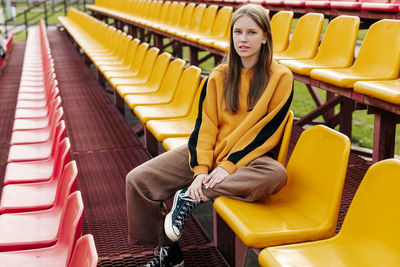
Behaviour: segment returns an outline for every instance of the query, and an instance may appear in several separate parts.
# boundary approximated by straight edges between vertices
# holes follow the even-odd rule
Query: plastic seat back
[[[314,59],[319,62],[322,62],[330,66],[341,67],[348,67],[352,65],[354,58],[354,53],[360,21],[359,17],[342,15],[335,18],[329,23],[320,45],[318,52]]]
[[[193,14],[193,12],[195,8],[195,4],[194,3],[190,3],[185,6],[185,7],[182,14],[182,17],[179,23],[179,28],[183,30],[184,29],[188,29],[190,24],[191,18]]]
[[[185,2],[179,2],[176,8],[175,7],[175,12],[173,16],[171,21],[170,26],[175,27],[177,27],[178,26],[183,15],[183,12],[185,8],[186,4]]]
[[[160,15],[162,4],[164,2],[160,1],[152,1],[151,5],[151,9],[152,11],[149,16],[148,18],[148,22],[158,22],[158,19]]]
[[[179,58],[177,58],[171,62],[168,67],[162,81],[161,82],[159,90],[157,92],[158,95],[167,96],[171,96],[171,100],[175,92],[179,81],[183,71],[185,65],[185,61]]]
[[[171,3],[170,1],[166,1],[162,4],[159,16],[156,22],[157,23],[161,24],[165,22],[166,18],[168,13],[169,7]]]
[[[368,75],[373,75],[373,77],[381,77],[381,79],[393,79],[398,78],[400,63],[400,20],[395,20],[383,19],[370,26],[361,46],[359,52],[353,65],[351,68],[354,72],[361,73]]]
[[[225,6],[220,9],[219,10],[217,14],[210,33],[210,37],[215,38],[223,38],[227,29],[230,25],[230,22],[233,8],[229,6]]]
[[[184,70],[177,86],[175,94],[173,98],[172,103],[174,107],[186,112],[185,115],[188,115],[190,111],[190,108],[194,100],[200,79],[201,69],[195,66],[191,66]]]
[[[164,52],[158,56],[151,71],[151,73],[147,84],[150,86],[156,86],[160,85],[163,78],[169,65],[172,56],[168,53]]]
[[[97,267],[98,257],[93,236],[90,234],[85,234],[87,235],[81,237],[77,242],[75,246],[73,254],[71,258],[71,261],[69,265],[71,267]]]
[[[195,33],[206,34],[210,33],[211,30],[214,23],[218,8],[218,6],[216,5],[210,5],[205,9],[198,31]]]
[[[171,25],[174,18],[175,13],[178,6],[178,2],[177,1],[173,1],[169,6],[164,22],[165,25]]]
[[[60,226],[58,231],[59,239],[58,244],[69,250],[67,262],[68,263],[73,253],[73,249],[82,232],[82,225],[84,205],[83,204],[81,193],[80,191],[76,191],[69,196],[60,222]]]
[[[298,212],[308,218],[306,222],[292,222],[300,225],[309,221],[314,221],[313,226],[318,227],[325,228],[325,237],[331,236],[335,231],[343,186],[346,173],[350,149],[350,140],[344,135],[323,125],[318,125],[306,129],[301,135],[297,142],[289,160],[287,166],[288,179],[287,184],[281,191],[270,197],[274,201],[285,201],[285,205]]]
[[[278,52],[286,50],[289,42],[289,38],[290,34],[292,21],[293,17],[293,11],[279,11],[274,16],[273,15],[270,24],[271,22],[271,28],[273,44],[273,50],[274,52]]]
[[[70,162],[70,152],[71,146],[70,141],[68,137],[65,137],[60,143],[60,144],[56,150],[54,155],[55,159],[54,164],[54,173],[53,177],[60,177],[61,173],[64,169],[65,165],[69,162]]]
[[[147,1],[143,1],[142,9],[139,10],[139,14],[140,18],[145,19],[145,20],[149,19],[149,18],[151,14],[151,8],[150,10],[151,4],[154,1],[145,0]]]
[[[322,29],[324,15],[319,13],[307,13],[300,18],[293,33],[292,38],[289,43],[288,48],[282,52],[283,55],[295,59],[303,59],[310,58],[314,57],[317,51],[321,33]],[[276,59],[280,59],[280,54],[278,54]]]
[[[154,64],[157,58],[159,51],[159,49],[155,47],[153,47],[147,51],[140,67],[139,74],[138,72],[137,78],[143,79],[144,82],[147,82],[153,69]]]
[[[56,197],[55,202],[54,204],[59,203],[64,203],[68,196],[75,191],[76,191],[76,181],[78,173],[77,164],[76,166],[76,161],[72,161],[67,164],[66,164],[62,174],[60,178],[61,178],[58,184]]]
[[[399,244],[400,232],[398,227],[400,220],[398,209],[400,202],[400,196],[397,191],[400,186],[400,159],[386,159],[371,166],[366,173],[350,205],[340,231],[337,235],[331,238],[315,242],[308,242],[287,246],[274,247],[263,250],[259,255],[259,261],[262,266],[325,266],[328,261],[330,266],[400,266]]]
[[[200,27],[201,22],[206,8],[206,5],[204,4],[198,4],[194,9],[189,26],[188,30],[194,32],[198,32]]]
[[[339,234],[338,238],[350,245],[348,249],[355,249],[362,245],[364,251],[368,251],[368,256],[372,255],[377,265],[386,266],[395,266],[391,260],[397,259],[397,265],[400,261],[399,253],[400,245],[398,241],[400,237],[400,230],[398,226],[400,223],[400,213],[397,211],[400,204],[400,194],[397,192],[400,187],[400,160],[396,159],[388,159],[379,162],[371,166],[366,173],[353,199],[346,216]],[[354,248],[351,244],[357,244]],[[378,246],[370,246],[375,243]]]
[[[134,58],[132,62],[133,62],[131,69],[132,73],[133,73],[136,75],[137,75],[139,71],[148,49],[149,45],[150,44],[142,42],[138,47],[135,54]]]

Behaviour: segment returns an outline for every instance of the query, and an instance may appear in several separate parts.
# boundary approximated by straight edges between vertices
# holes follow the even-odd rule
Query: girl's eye
[[[254,31],[250,31],[250,34],[256,34],[256,32]]]
[[[235,34],[239,34],[242,33],[238,30],[234,31]]]

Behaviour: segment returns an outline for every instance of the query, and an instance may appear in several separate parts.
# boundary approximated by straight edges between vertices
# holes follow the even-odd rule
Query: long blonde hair
[[[262,6],[255,4],[246,4],[235,11],[231,19],[230,34],[230,47],[228,52],[224,61],[228,63],[227,74],[224,83],[224,96],[227,110],[233,112],[237,112],[239,101],[238,96],[241,66],[241,60],[234,47],[233,40],[233,27],[236,21],[241,17],[245,15],[252,19],[263,31],[267,39],[266,44],[262,44],[261,47],[258,60],[254,67],[254,76],[250,83],[250,87],[247,101],[249,110],[253,109],[259,99],[267,86],[270,75],[270,68],[272,61],[273,53],[271,27],[267,11]]]

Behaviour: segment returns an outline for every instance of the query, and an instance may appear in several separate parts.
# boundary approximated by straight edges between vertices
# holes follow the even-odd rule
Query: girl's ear
[[[267,35],[268,34],[264,33],[264,38],[263,36],[262,44],[266,44],[267,40]]]

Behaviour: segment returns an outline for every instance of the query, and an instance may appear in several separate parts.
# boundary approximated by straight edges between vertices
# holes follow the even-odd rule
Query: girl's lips
[[[249,50],[249,47],[245,46],[239,46],[239,50],[242,52],[247,52],[245,51]]]

